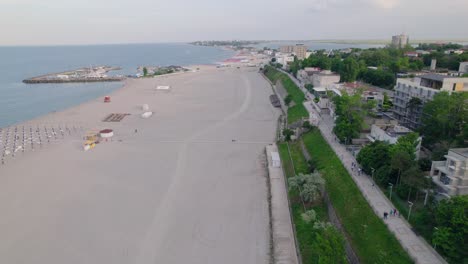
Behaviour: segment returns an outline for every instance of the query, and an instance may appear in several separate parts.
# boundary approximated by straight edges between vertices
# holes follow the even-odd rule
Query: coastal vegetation
[[[289,189],[288,194],[292,212],[292,216],[302,260],[303,264],[324,263],[347,263],[344,247],[344,237],[339,231],[328,222],[327,206],[321,197],[324,186],[324,180],[320,173],[316,172],[311,164],[307,162],[302,153],[301,148],[298,142],[290,143],[283,142],[278,144],[280,154],[283,165],[283,169],[288,180]]]
[[[289,97],[292,102],[294,102],[294,106],[288,107],[287,116],[288,124],[291,124],[301,120],[304,118],[308,117],[308,112],[305,108],[303,104],[305,97],[304,93],[300,89],[289,77],[288,75],[271,66],[267,65],[264,70],[265,75],[272,83],[277,84],[279,81],[288,94],[286,97]]]

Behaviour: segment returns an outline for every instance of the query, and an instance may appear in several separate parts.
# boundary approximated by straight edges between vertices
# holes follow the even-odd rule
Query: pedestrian
[[[360,177],[361,173],[361,168],[359,168],[358,170],[358,174]]]
[[[135,133],[139,132],[137,131],[139,130],[135,129]]]
[[[388,214],[389,213],[385,212],[384,212],[383,216],[384,214],[384,219],[387,219]]]
[[[390,212],[390,216],[393,216],[394,211],[391,209]]]
[[[398,216],[399,217],[398,211],[395,209],[394,210],[394,216]]]

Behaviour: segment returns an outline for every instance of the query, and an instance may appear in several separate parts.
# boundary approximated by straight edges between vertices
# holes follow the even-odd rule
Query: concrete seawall
[[[274,167],[272,163],[272,152],[278,152],[276,144],[266,146],[266,150],[268,162],[268,172],[270,178],[271,192],[272,229],[273,249],[273,264],[299,264],[298,252],[296,247],[296,243],[292,223],[288,201],[287,193],[287,189],[283,172],[281,168]]]
[[[109,77],[105,78],[87,78],[67,79],[35,79],[37,78],[27,79],[23,80],[24,83],[30,84],[51,83],[77,83],[98,82],[117,82],[122,81],[126,78],[122,77]]]

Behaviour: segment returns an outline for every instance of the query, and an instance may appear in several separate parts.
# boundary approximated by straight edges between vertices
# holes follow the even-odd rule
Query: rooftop
[[[468,148],[456,148],[448,150],[451,151],[466,158],[468,158]]]
[[[451,77],[449,76],[437,74],[425,74],[420,76],[419,77],[423,79],[427,79],[435,81],[443,82],[444,79],[449,78]]]

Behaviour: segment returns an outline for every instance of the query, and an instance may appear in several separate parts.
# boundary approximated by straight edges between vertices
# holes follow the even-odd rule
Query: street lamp
[[[389,183],[390,191],[390,202],[392,198],[392,194],[393,184],[391,183]]]
[[[407,219],[409,221],[413,205],[413,202],[408,201],[409,207],[409,211]]]
[[[434,243],[434,250],[436,250],[437,245],[438,244]],[[439,230],[438,227],[434,227],[434,228],[436,231]]]
[[[372,166],[371,168],[372,172],[372,181],[375,182],[374,179],[374,174],[375,170]]]

